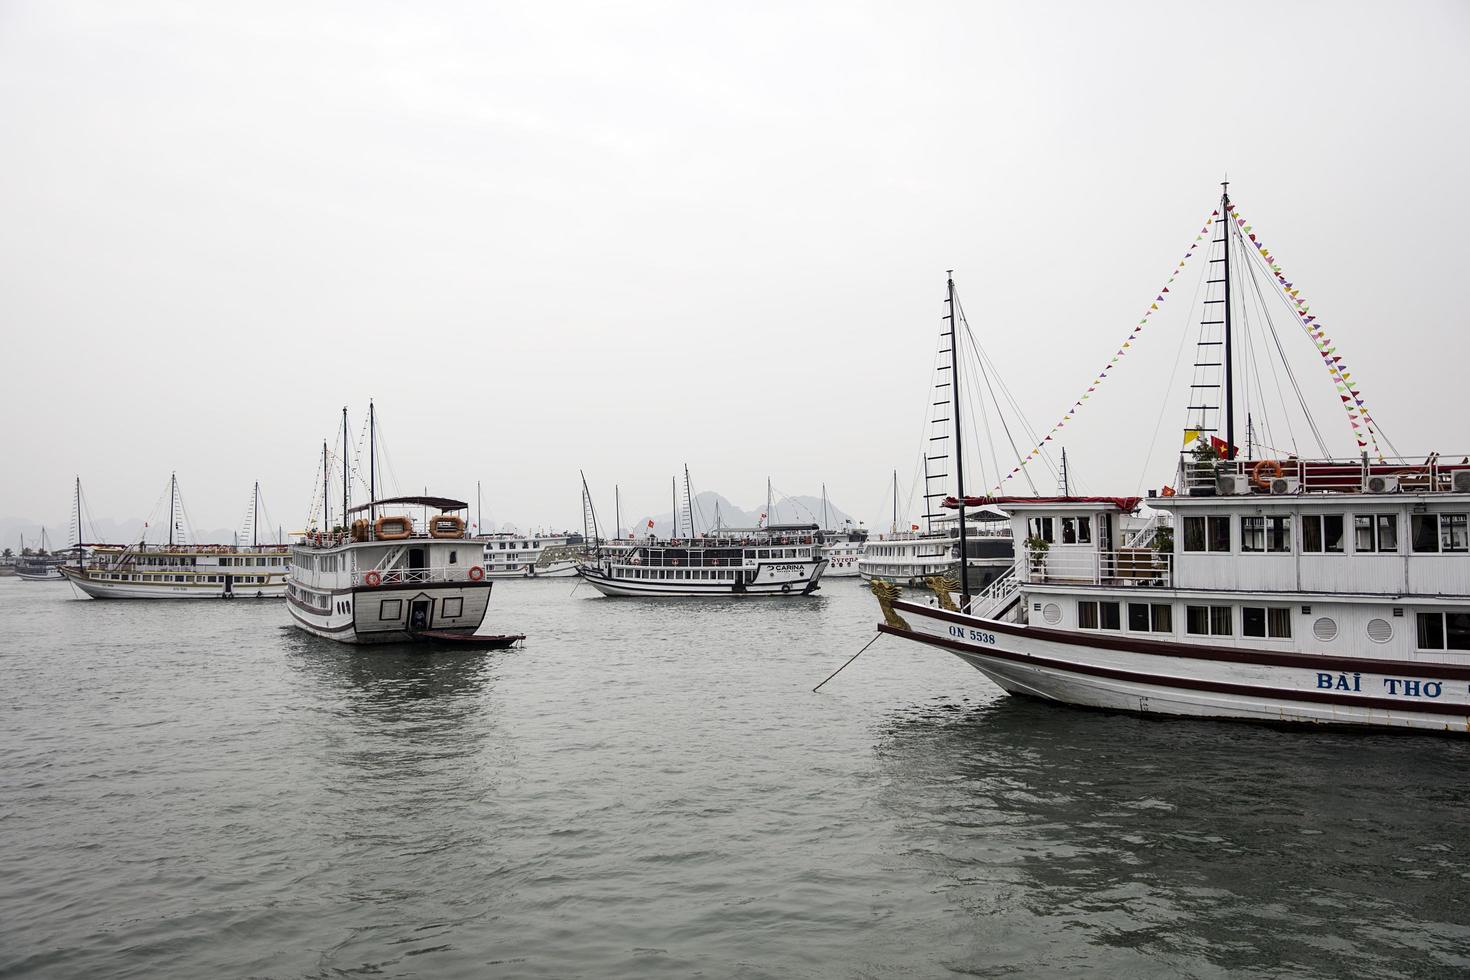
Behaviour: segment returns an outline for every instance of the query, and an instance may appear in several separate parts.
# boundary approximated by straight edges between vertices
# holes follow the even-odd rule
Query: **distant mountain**
[[[693,513],[696,533],[708,533],[717,523],[726,528],[753,528],[762,525],[761,513],[765,512],[765,502],[761,502],[751,509],[741,508],[722,495],[712,491],[703,491],[695,495]],[[798,495],[773,501],[768,524],[824,523],[821,497]],[[632,520],[625,516],[622,531],[623,535],[647,536],[650,532],[660,537],[670,536],[674,529],[672,511],[659,514],[643,515]],[[834,529],[849,522],[856,526],[859,522],[829,501],[826,508],[826,524]],[[680,533],[688,534],[687,517],[681,513],[679,519]],[[607,536],[612,536],[616,530],[609,526],[602,531]],[[599,513],[599,520],[610,522],[611,515]]]

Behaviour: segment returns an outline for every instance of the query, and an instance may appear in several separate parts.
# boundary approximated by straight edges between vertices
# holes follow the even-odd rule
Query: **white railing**
[[[996,578],[982,591],[972,596],[965,611],[983,618],[991,617],[1001,610],[1020,588],[1021,580],[1017,573],[1017,566],[1013,566]]]
[[[1150,547],[1153,543],[1155,534],[1159,528],[1172,526],[1171,515],[1161,511],[1155,511],[1144,525],[1130,533],[1124,542],[1123,547],[1129,549]]]
[[[388,587],[423,584],[466,583],[472,581],[469,574],[469,566],[448,566],[434,568],[412,569],[394,568],[357,571],[352,573],[351,584],[355,587]]]
[[[1052,550],[1044,555],[1026,554],[1022,563],[1024,581],[1031,583],[1078,584],[1169,587],[1172,583],[1172,555],[1145,548],[1123,548],[1110,551],[1079,549]]]
[[[1178,475],[1179,492],[1200,495],[1288,492],[1380,492],[1374,488],[1380,485],[1392,486],[1407,492],[1446,492],[1455,490],[1458,473],[1470,472],[1470,463],[1462,462],[1463,456],[1442,457],[1438,453],[1422,458],[1393,457],[1380,460],[1348,459],[1333,460],[1288,458],[1272,459],[1197,460],[1186,456],[1181,460]],[[1458,476],[1462,487],[1470,477]]]

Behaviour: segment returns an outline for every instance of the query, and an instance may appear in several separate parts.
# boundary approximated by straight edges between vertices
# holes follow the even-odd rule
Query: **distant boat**
[[[520,534],[504,532],[477,536],[476,540],[483,542],[486,577],[492,579],[551,578],[577,577],[578,562],[585,550],[585,538],[580,534],[565,532],[558,534]]]
[[[143,542],[129,545],[87,544],[85,559],[79,553],[74,561],[61,566],[59,572],[89,597],[100,599],[189,599],[282,598],[285,594],[289,547],[282,544],[259,544],[254,529],[258,525],[259,485],[252,492],[252,545],[190,544],[175,541],[179,496],[176,476],[170,475],[169,541],[154,545]],[[80,515],[81,491],[77,483],[77,510]]]
[[[29,551],[25,548],[23,537],[21,552],[14,560],[14,574],[22,580],[34,582],[61,582],[66,580],[59,570],[61,565],[67,560],[67,555],[49,552],[46,546],[47,532],[43,526],[39,550]]]

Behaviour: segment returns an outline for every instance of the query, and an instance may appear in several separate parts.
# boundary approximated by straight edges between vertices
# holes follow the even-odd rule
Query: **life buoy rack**
[[[364,577],[364,583],[369,587],[376,587],[381,585],[382,579],[381,574],[376,570],[369,570]]]
[[[1281,463],[1276,460],[1261,460],[1255,464],[1251,472],[1251,481],[1254,485],[1264,488],[1269,489],[1271,485],[1271,480],[1282,477],[1284,471]],[[1271,472],[1269,476],[1262,476],[1265,471]]]
[[[468,571],[468,577],[470,581],[480,582],[484,577],[484,569],[480,566],[476,565],[471,567]]]
[[[438,514],[430,520],[429,531],[432,538],[462,538],[465,526],[463,519],[455,515],[445,514]]]
[[[412,522],[408,517],[395,515],[391,516],[387,515],[377,518],[373,525],[374,537],[379,540],[397,540],[409,538],[412,533]]]

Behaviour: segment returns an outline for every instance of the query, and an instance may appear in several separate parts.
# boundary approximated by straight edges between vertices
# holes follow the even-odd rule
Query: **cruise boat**
[[[721,529],[716,536],[665,539],[649,538],[621,543],[618,548],[595,553],[579,569],[583,578],[606,596],[657,597],[766,596],[802,596],[814,593],[827,566],[816,532],[815,524],[798,531],[760,528],[750,529]]]
[[[259,486],[252,493],[251,544],[190,544],[176,541],[178,488],[175,475],[170,478],[170,512],[176,515],[169,522],[168,542],[150,545],[145,541],[129,545],[96,544],[87,546],[87,557],[63,564],[59,572],[85,595],[99,599],[195,599],[280,598],[285,596],[289,546],[258,543]],[[78,514],[82,501],[78,485]]]
[[[524,639],[523,635],[479,635],[485,617],[493,583],[486,578],[481,543],[466,533],[467,502],[438,496],[403,496],[375,499],[376,479],[370,474],[368,502],[351,507],[350,473],[347,416],[343,409],[342,521],[333,526],[328,511],[327,489],[330,467],[325,445],[322,464],[322,525],[333,530],[306,532],[292,548],[286,591],[287,607],[295,625],[310,634],[348,644],[420,643],[503,649]],[[376,473],[375,420],[369,409],[369,474]]]
[[[1201,324],[1219,325],[1224,335],[1201,332],[1199,369],[1219,369],[1218,382],[1196,380],[1189,399],[1192,416],[1174,481],[1147,502],[1172,517],[1173,533],[1155,536],[1148,547],[1120,547],[1122,519],[1142,503],[1138,497],[955,497],[945,503],[959,515],[978,505],[1003,508],[1025,550],[1012,572],[982,591],[935,580],[936,602],[904,599],[899,589],[876,587],[885,618],[879,630],[953,653],[1008,692],[1077,705],[1145,714],[1470,733],[1470,459],[1369,457],[1382,439],[1338,353],[1225,193],[1211,221],[1209,280]],[[1231,261],[1283,283],[1292,315],[1317,346],[1330,375],[1339,384],[1360,452],[1356,458],[1290,456],[1245,459],[1236,444],[1233,395],[1245,366],[1232,364],[1232,333],[1245,310],[1230,303]]]
[[[869,536],[866,528],[853,527],[849,525],[841,529],[822,529],[816,532],[822,557],[827,560],[828,566],[824,577],[857,577],[860,571],[859,567]]]
[[[572,532],[557,534],[519,534],[508,532],[483,535],[476,538],[484,544],[484,565],[487,579],[558,578],[575,577],[578,573],[578,562],[586,547],[584,535]]]
[[[957,521],[936,518],[933,531],[901,531],[884,534],[868,540],[857,564],[857,571],[865,581],[879,580],[901,586],[922,586],[933,576],[954,576],[958,574],[961,543]],[[1010,571],[1014,561],[1014,546],[1009,523],[992,520],[981,527],[968,529],[964,544],[972,583],[979,589]]]

